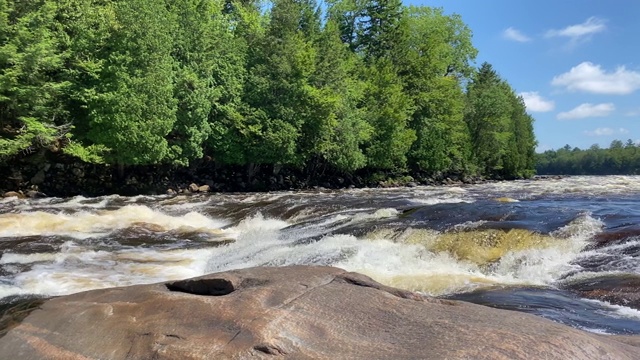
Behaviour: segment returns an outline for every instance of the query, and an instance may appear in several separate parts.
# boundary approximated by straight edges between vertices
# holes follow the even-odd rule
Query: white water
[[[295,231],[285,231],[290,222],[257,214],[246,218],[234,226],[220,229],[229,223],[224,219],[215,219],[194,211],[179,215],[174,215],[143,205],[127,205],[115,210],[80,211],[75,213],[34,211],[0,215],[0,237],[12,237],[37,235],[69,237],[56,252],[6,253],[0,258],[0,265],[13,274],[0,281],[0,297],[18,294],[62,295],[85,290],[192,277],[207,273],[262,265],[279,266],[298,264],[329,265],[364,273],[383,283],[435,295],[461,291],[491,284],[514,284],[547,285],[571,268],[570,262],[578,255],[588,237],[599,231],[601,223],[585,214],[556,233],[556,241],[548,247],[509,252],[490,268],[457,258],[446,251],[432,252],[423,245],[404,243],[392,238],[373,234],[359,238],[352,235],[330,235],[306,244],[294,244],[303,236],[320,235],[338,221],[347,224],[364,223],[373,219],[396,218],[400,213],[394,208],[385,208],[352,214],[339,214]],[[169,230],[206,232],[214,239],[221,237],[235,239],[234,243],[225,246],[166,250],[150,247],[123,247],[115,250],[100,250],[100,245],[114,230],[141,227],[153,233],[162,233]]]

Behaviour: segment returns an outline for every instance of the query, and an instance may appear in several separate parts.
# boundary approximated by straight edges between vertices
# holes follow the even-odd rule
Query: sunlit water
[[[435,296],[448,297],[537,314],[578,328],[601,333],[640,333],[640,314],[635,303],[613,304],[606,301],[582,298],[575,284],[595,279],[609,284],[621,276],[640,277],[640,177],[616,176],[608,177],[575,177],[550,180],[503,182],[477,185],[306,192],[286,192],[247,194],[216,194],[192,196],[148,196],[21,200],[0,198],[0,305],[28,295],[56,296],[92,289],[187,278],[213,272],[257,266],[280,266],[296,264],[329,265],[363,273],[382,283]]]

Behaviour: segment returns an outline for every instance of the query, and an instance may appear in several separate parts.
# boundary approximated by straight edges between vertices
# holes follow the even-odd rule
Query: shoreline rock
[[[0,177],[0,194],[13,192],[25,195],[30,193],[37,197],[43,196],[66,197],[80,195],[88,197],[117,194],[128,196],[166,194],[197,194],[211,192],[256,192],[290,190],[339,189],[377,187],[396,187],[401,186],[414,187],[420,185],[441,185],[458,186],[464,184],[482,183],[490,181],[481,177],[457,174],[396,173],[364,169],[351,174],[328,169],[320,171],[312,169],[302,169],[281,165],[261,165],[249,173],[246,166],[223,165],[204,160],[190,167],[181,167],[166,165],[142,166],[129,166],[122,172],[117,166],[82,163],[77,159],[58,154],[44,153],[37,156],[18,157],[0,164],[0,172],[11,176]]]
[[[382,285],[363,275],[329,267],[293,266],[277,268],[254,268],[224,272],[180,281],[91,291],[47,300],[0,338],[0,358],[40,359],[44,358],[85,359],[205,359],[285,358],[290,359],[383,359],[617,359],[640,359],[640,341],[634,336],[617,337],[592,334],[528,314],[495,309],[459,301],[441,300]]]

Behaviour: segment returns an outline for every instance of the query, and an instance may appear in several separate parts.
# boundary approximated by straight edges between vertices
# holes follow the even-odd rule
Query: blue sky
[[[446,13],[459,13],[474,33],[474,44],[479,51],[477,64],[487,61],[524,97],[528,110],[536,120],[535,127],[539,151],[559,148],[567,144],[585,149],[595,143],[607,148],[613,139],[640,141],[640,0],[634,0],[458,0],[409,1],[405,4],[442,7]]]

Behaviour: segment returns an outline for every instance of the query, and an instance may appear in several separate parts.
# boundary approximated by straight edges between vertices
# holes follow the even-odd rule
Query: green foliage
[[[104,158],[106,153],[108,153],[110,149],[106,148],[104,145],[98,144],[91,145],[86,147],[77,142],[71,141],[69,143],[63,150],[65,154],[76,157],[85,162],[90,163],[101,164],[105,163]]]
[[[66,56],[55,18],[57,7],[55,2],[47,1],[38,1],[19,3],[13,1],[1,0],[0,5],[0,156],[5,157],[27,150],[48,146],[66,133],[66,113],[62,103],[62,98],[68,86],[67,82],[57,76],[63,67]]]
[[[378,169],[404,169],[406,165],[406,155],[416,137],[415,132],[406,126],[413,110],[411,100],[403,91],[401,81],[388,60],[380,60],[366,70],[365,76],[368,80],[365,92],[365,116],[373,131],[371,139],[367,142],[365,150],[369,166]]]
[[[205,155],[219,164],[246,165],[251,172],[263,165],[289,165],[302,169],[309,177],[325,169],[347,173],[366,168],[366,173],[399,174],[409,170],[430,174],[469,173],[478,169],[483,175],[510,178],[533,175],[535,140],[531,117],[511,87],[487,63],[476,73],[472,65],[477,52],[471,41],[471,32],[458,15],[445,15],[441,9],[403,6],[400,0],[333,0],[321,7],[313,0],[275,0],[267,4],[254,0],[0,0],[0,159],[40,149],[60,150],[85,162],[124,165],[159,164],[196,165]],[[621,153],[632,146],[617,143],[612,148]],[[613,159],[610,165],[619,169],[621,162]],[[601,157],[593,157],[592,163],[603,163]]]
[[[174,96],[174,61],[171,56],[172,44],[171,34],[175,31],[174,17],[167,11],[163,0],[124,0],[114,4],[115,21],[112,25],[110,35],[106,40],[103,48],[93,54],[103,62],[96,85],[88,90],[93,95],[87,99],[86,105],[89,110],[89,130],[86,137],[95,144],[101,144],[113,150],[109,154],[110,161],[123,165],[150,164],[164,161],[169,156],[169,146],[166,138],[176,120],[176,102]]]
[[[409,7],[408,12],[408,52],[401,62],[400,67],[406,92],[413,98],[415,109],[409,126],[416,131],[417,138],[409,152],[412,168],[430,173],[449,172],[462,172],[469,161],[469,137],[468,130],[464,122],[464,94],[460,83],[473,72],[470,63],[475,57],[477,52],[471,43],[471,32],[458,16],[444,16],[442,10],[423,7]]]
[[[606,149],[601,148],[595,144],[588,149],[583,150],[576,148],[572,149],[569,145],[557,150],[548,150],[543,153],[535,155],[536,161],[536,167],[538,174],[571,175],[607,175],[630,174],[636,175],[640,174],[640,148],[630,139],[625,143],[619,140],[612,141],[611,145]]]
[[[473,159],[485,175],[507,178],[528,177],[533,176],[533,153],[536,143],[532,127],[533,118],[526,113],[524,104],[507,83],[499,77],[490,64],[484,63],[470,84],[467,93],[467,108],[465,116],[471,139]]]

